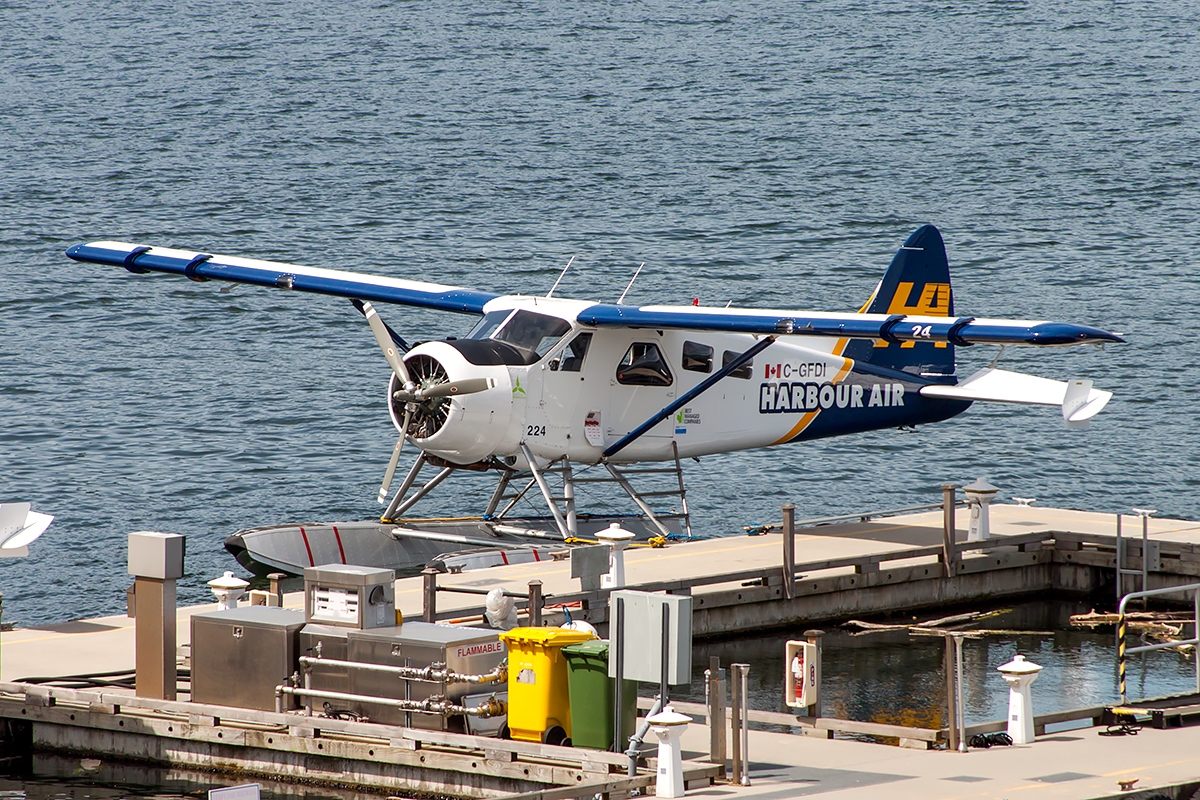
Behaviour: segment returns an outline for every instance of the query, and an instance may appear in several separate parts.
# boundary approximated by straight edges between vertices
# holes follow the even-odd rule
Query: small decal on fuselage
[[[802,362],[800,363],[785,363],[765,364],[765,372],[764,377],[767,381],[773,378],[780,379],[789,379],[794,377],[803,378],[824,378],[828,376],[829,365],[824,362]]]
[[[877,383],[866,386],[860,384],[795,382],[765,382],[760,385],[760,413],[804,413],[833,408],[856,408],[893,407],[904,406],[904,386],[900,383]]]

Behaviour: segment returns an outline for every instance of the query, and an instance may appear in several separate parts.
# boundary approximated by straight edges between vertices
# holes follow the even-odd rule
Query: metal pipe
[[[304,677],[304,686],[305,690],[312,690],[312,674],[311,670],[306,670]],[[311,717],[313,713],[311,698],[306,698],[305,702],[306,716]]]
[[[692,538],[692,529],[685,488],[682,473],[682,468],[679,456],[678,448],[678,444],[676,440],[672,440],[672,450],[675,462],[675,470],[678,483],[681,506],[685,527],[685,533],[688,539]]]
[[[795,595],[795,558],[794,554],[795,506],[789,503],[782,506],[783,520],[783,575],[785,596],[787,600],[792,600]]]
[[[422,499],[455,471],[456,467],[445,467],[427,483],[415,492],[411,497],[399,504],[397,508],[393,509],[389,508],[385,519],[394,519],[396,515],[402,514]]]
[[[486,718],[506,714],[507,708],[506,704],[493,695],[488,698],[478,706],[470,707],[450,703],[440,696],[434,696],[420,701],[404,700],[321,690],[295,688],[280,684],[276,689],[277,696],[286,695],[301,696],[310,698],[329,699],[389,706],[401,711],[445,716],[455,714],[462,714]]]
[[[955,524],[955,495],[957,488],[955,484],[946,483],[941,486],[943,493],[943,555],[944,577],[949,578],[956,574],[957,560],[958,555],[955,540],[956,529]]]
[[[1118,604],[1122,598],[1124,542],[1122,536],[1122,514],[1116,513],[1116,533],[1115,548],[1116,552],[1115,556],[1116,560],[1116,600]]]
[[[427,667],[395,666],[308,656],[299,656],[299,663],[303,666],[309,668],[320,665],[386,673],[395,675],[406,680],[435,683],[469,683],[473,684],[492,683],[507,680],[507,661],[503,662],[487,673],[477,674],[461,674],[448,669],[444,663],[436,662]]]
[[[947,632],[944,638],[945,647],[944,654],[944,667],[946,683],[947,709],[948,747],[952,751],[957,751],[959,744],[958,711],[956,684],[955,676],[956,674],[953,636]]]
[[[422,570],[423,582],[423,611],[422,618],[424,622],[431,623],[436,622],[436,600],[438,571],[430,566]]]
[[[625,636],[625,600],[621,597],[617,597],[617,624],[614,628],[617,634],[613,643],[617,650],[613,655],[616,660],[617,685],[613,687],[613,705],[612,718],[617,721],[613,723],[612,746],[612,752],[617,753],[622,752],[622,741],[620,741],[620,711],[625,699],[625,649],[623,645]],[[636,757],[630,768],[636,772],[638,767]]]
[[[741,683],[744,677],[740,664],[732,664],[730,669],[731,709],[731,768],[730,781],[735,784],[739,782],[742,770],[742,745],[741,728],[742,722],[741,695]]]
[[[531,477],[524,487],[516,494],[499,514],[494,515],[496,519],[502,519],[509,513],[531,488],[536,485],[536,478]]]
[[[566,523],[570,538],[578,538],[577,516],[572,472],[569,459],[563,458],[561,473],[563,484],[563,495],[566,512]]]
[[[531,580],[528,584],[528,605],[529,625],[533,627],[541,627],[543,623],[542,616],[543,605],[542,584],[541,580]]]
[[[710,664],[707,676],[708,723],[710,731],[710,761],[722,765],[722,778],[726,764],[727,750],[725,734],[726,730],[725,712],[726,708],[726,693],[718,656],[710,656]]]
[[[483,515],[483,519],[491,519],[513,475],[513,470],[503,470]]]
[[[670,606],[664,602],[662,606],[661,625],[661,670],[660,695],[664,708],[668,703],[668,690],[670,655]]]
[[[637,759],[640,754],[640,748],[646,734],[649,730],[650,724],[645,720],[659,713],[663,707],[660,698],[656,698],[642,723],[635,734],[631,737],[629,747],[624,753],[629,758],[627,776],[636,778]]]
[[[520,448],[529,465],[532,474],[554,519],[561,535],[564,539],[570,537],[570,531],[566,521],[558,507],[556,502],[542,472],[538,467],[534,456],[526,444],[520,443]]]
[[[415,481],[427,460],[426,453],[420,452],[382,517],[385,520],[391,520],[397,512],[396,510]]]
[[[604,466],[618,484],[630,497],[639,508],[664,537],[671,535],[671,531],[661,522],[653,510],[644,499],[632,486],[626,477],[612,465],[606,462]]]
[[[796,521],[796,527],[819,525],[850,520],[857,520],[865,522],[876,517],[884,517],[944,508],[944,502],[942,502],[892,509],[810,518]],[[754,526],[743,526],[743,530],[756,533],[765,533],[781,529],[781,523],[771,523]],[[956,507],[963,507],[969,504],[965,501],[956,501]]]
[[[964,681],[962,648],[964,638],[962,634],[953,634],[955,642],[957,686],[957,723],[959,730],[958,752],[967,752],[967,744],[965,734],[965,711],[963,699],[963,687]]]
[[[732,664],[731,669],[738,677],[739,713],[738,713],[740,764],[740,773],[735,770],[734,781],[743,786],[749,786],[748,719],[748,675],[750,668],[750,664]]]

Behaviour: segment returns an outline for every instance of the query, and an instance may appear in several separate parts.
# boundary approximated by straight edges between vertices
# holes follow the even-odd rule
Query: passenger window
[[[618,382],[625,385],[668,386],[673,382],[672,376],[657,344],[635,342],[630,347],[617,368],[616,377]]]
[[[566,372],[580,372],[592,338],[592,333],[584,332],[575,337],[563,351],[561,355],[561,365],[559,369]]]
[[[708,373],[712,372],[714,349],[710,346],[686,340],[683,345],[682,356],[682,366],[684,370]]]
[[[752,378],[753,372],[753,361],[751,360],[732,372],[729,376],[737,378],[748,379]],[[723,354],[722,366],[723,368],[736,359],[740,354],[739,352],[726,350]]]

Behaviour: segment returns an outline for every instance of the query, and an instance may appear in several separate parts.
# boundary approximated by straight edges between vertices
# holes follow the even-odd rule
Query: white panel
[[[613,592],[610,596],[610,652],[608,673],[610,677],[616,677],[616,650],[623,636],[624,642],[624,679],[659,684],[662,677],[663,608],[667,607],[670,640],[668,658],[668,683],[673,686],[691,682],[692,623],[692,600],[690,596],[659,594],[627,590]],[[617,600],[623,603],[624,631],[617,623]]]

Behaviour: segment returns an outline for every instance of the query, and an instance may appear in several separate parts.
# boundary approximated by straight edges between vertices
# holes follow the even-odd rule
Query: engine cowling
[[[460,351],[448,342],[429,342],[416,346],[404,356],[404,363],[418,389],[428,389],[436,385],[476,378],[490,378],[493,385],[489,388],[468,394],[423,399],[413,403],[407,433],[414,444],[427,453],[457,464],[471,464],[490,457],[504,438],[512,419],[512,383],[507,366],[499,364],[478,364],[469,362]],[[408,403],[393,396],[403,386],[398,377],[393,374],[388,389],[389,411],[394,426],[400,430]]]

